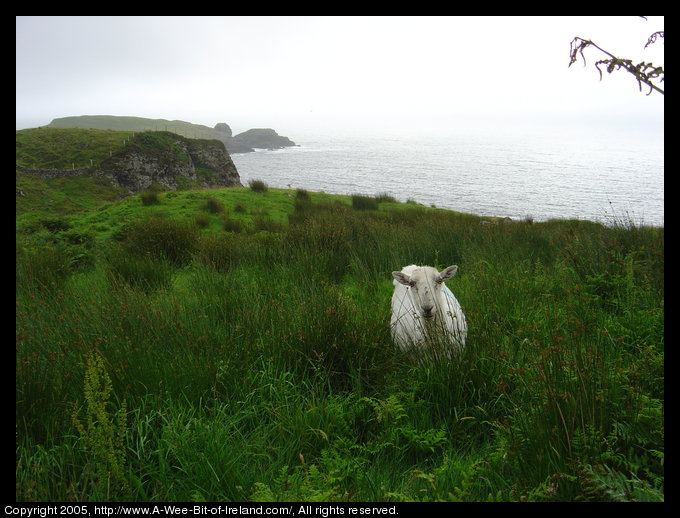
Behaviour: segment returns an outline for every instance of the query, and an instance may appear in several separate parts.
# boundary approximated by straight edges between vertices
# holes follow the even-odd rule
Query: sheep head
[[[410,288],[412,299],[414,304],[419,311],[421,316],[426,319],[432,319],[440,309],[440,298],[439,296],[442,284],[451,278],[457,273],[458,265],[452,265],[440,272],[435,268],[427,266],[418,268],[408,275],[400,271],[393,271],[392,274],[396,281]]]

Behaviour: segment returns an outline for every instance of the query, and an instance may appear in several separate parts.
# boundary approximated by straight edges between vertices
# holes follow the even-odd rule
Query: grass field
[[[124,150],[124,142],[134,133],[130,131],[96,130],[71,128],[67,129],[44,127],[20,130],[16,132],[16,164],[35,169],[65,169],[89,167],[98,164],[117,152]]]
[[[20,501],[436,501],[658,501],[664,499],[664,230],[622,221],[611,227],[585,221],[484,221],[479,217],[380,198],[337,196],[298,190],[233,188],[211,190],[150,193],[94,205],[83,202],[60,214],[43,204],[17,206],[16,320],[16,498]],[[411,263],[460,267],[449,285],[466,311],[469,327],[468,346],[456,362],[414,364],[392,345],[389,329],[391,272]]]

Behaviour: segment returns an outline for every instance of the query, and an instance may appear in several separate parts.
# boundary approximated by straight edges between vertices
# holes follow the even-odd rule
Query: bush
[[[295,196],[296,200],[307,201],[311,200],[310,199],[310,195],[308,191],[304,189],[298,189],[296,190],[296,194]]]
[[[254,192],[263,193],[268,191],[268,186],[265,182],[261,180],[254,179],[249,181],[248,185]]]
[[[158,193],[151,191],[145,191],[140,194],[141,201],[144,206],[148,206],[153,205],[159,203]]]
[[[360,195],[352,195],[352,207],[357,210],[377,210],[379,202],[376,198]]]
[[[206,201],[205,209],[212,214],[216,214],[224,211],[224,205],[218,200],[214,198],[208,198]]]
[[[123,248],[117,248],[109,254],[107,264],[105,268],[109,281],[115,286],[125,284],[133,288],[139,289],[145,292],[151,292],[155,290],[168,288],[171,284],[172,276],[172,267],[167,260],[160,258],[155,258],[151,255],[141,256],[130,253]]]
[[[64,285],[71,272],[70,264],[71,260],[64,246],[58,244],[33,247],[16,246],[16,273],[17,285],[27,290],[51,291]]]
[[[232,234],[210,234],[202,236],[197,255],[198,261],[203,264],[223,273],[228,271],[235,265],[239,264],[240,253],[244,245],[244,241],[240,236]]]
[[[70,267],[74,270],[81,269],[88,267],[94,266],[95,260],[94,252],[96,236],[95,232],[89,229],[85,230],[70,229],[70,230],[60,233],[59,236],[63,241],[64,246],[67,253],[70,257]]]
[[[262,231],[277,232],[282,232],[285,230],[285,226],[280,222],[274,220],[266,214],[258,214],[253,217],[253,231],[256,232]]]
[[[53,233],[69,230],[71,228],[71,224],[66,220],[60,217],[56,217],[48,216],[38,220],[38,223],[47,230]]]
[[[222,220],[222,226],[224,230],[228,232],[239,233],[243,232],[243,224],[241,220],[234,219],[226,215]]]
[[[139,256],[144,256],[148,255],[156,259],[166,259],[176,266],[182,266],[188,264],[196,247],[198,236],[198,232],[196,228],[180,221],[158,217],[154,216],[134,223],[124,230],[124,245],[128,251]]]
[[[196,216],[195,220],[197,225],[201,228],[206,228],[210,225],[210,221],[209,217],[203,214],[199,214],[201,215]]]
[[[384,192],[376,195],[376,200],[380,203],[385,202],[396,203],[397,201],[395,197],[390,194],[386,192]]]

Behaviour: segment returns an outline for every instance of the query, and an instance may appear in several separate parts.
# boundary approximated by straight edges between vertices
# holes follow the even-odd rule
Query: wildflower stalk
[[[74,425],[83,441],[86,450],[91,457],[94,464],[94,474],[100,487],[106,488],[107,497],[111,489],[116,490],[124,488],[127,484],[124,476],[125,452],[125,435],[127,424],[127,413],[125,400],[117,412],[111,414],[107,408],[112,391],[112,382],[106,371],[103,359],[98,353],[92,353],[87,356],[84,383],[85,410],[84,423],[79,418],[80,409],[76,410],[72,417]]]

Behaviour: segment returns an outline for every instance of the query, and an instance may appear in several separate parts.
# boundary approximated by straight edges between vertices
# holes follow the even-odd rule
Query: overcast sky
[[[663,136],[663,95],[640,93],[633,77],[622,70],[600,79],[593,62],[605,57],[592,47],[586,51],[587,67],[580,62],[569,68],[569,44],[575,35],[591,40],[620,57],[663,65],[664,40],[644,49],[648,36],[664,27],[664,17],[616,17],[16,17],[16,129],[48,124],[53,118],[89,114],[125,115],[182,120],[211,126],[226,121],[235,133],[256,127],[270,127],[295,140],[296,132],[389,132],[430,133],[482,128],[557,125],[578,130],[605,127],[651,131]]]

